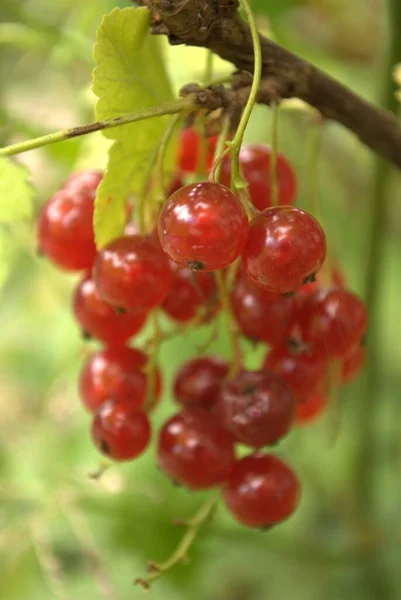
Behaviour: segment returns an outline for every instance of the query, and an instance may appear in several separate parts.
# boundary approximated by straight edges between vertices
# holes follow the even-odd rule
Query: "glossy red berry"
[[[291,390],[297,402],[303,400],[311,394],[323,381],[327,373],[328,362],[326,356],[309,349],[292,352],[285,344],[270,350],[266,356],[263,367],[275,373],[282,378]]]
[[[59,191],[46,202],[40,212],[37,225],[39,250],[45,255],[56,265],[62,269],[69,270],[87,270],[91,268],[96,256],[96,250],[92,223],[93,219],[94,199],[94,194],[67,189]]]
[[[79,385],[80,395],[85,406],[90,412],[94,412],[107,400],[112,399],[129,403],[134,406],[142,408],[146,398],[148,378],[145,369],[148,362],[148,356],[141,351],[133,348],[116,346],[91,354],[81,370]],[[156,400],[160,397],[161,389],[161,380],[160,373],[157,369],[156,382]]]
[[[172,260],[191,269],[210,271],[223,268],[232,263],[241,253],[245,245],[249,227],[245,212],[238,198],[227,188],[219,184],[208,182],[203,182],[185,186],[171,196],[161,210],[158,227],[160,241],[162,246]]]
[[[249,192],[250,198],[254,206],[259,210],[263,210],[272,206],[273,198],[271,168],[271,147],[261,144],[245,144],[241,147],[240,156],[240,166],[243,174],[249,186]],[[278,205],[292,205],[295,198],[297,189],[297,184],[296,175],[292,166],[283,154],[277,152],[277,167],[278,201]],[[231,168],[230,161],[228,160],[223,163],[220,181],[229,188],[231,180]]]
[[[168,295],[163,303],[162,307],[165,313],[171,318],[176,321],[184,323],[192,319],[196,314],[199,308],[203,307],[206,319],[214,315],[218,307],[217,291],[214,277],[212,273],[194,272],[185,267],[181,267],[172,261],[170,263],[173,274],[173,282]]]
[[[98,339],[109,345],[122,345],[142,328],[146,320],[146,313],[139,313],[119,312],[113,307],[101,299],[96,289],[93,279],[90,277],[85,277],[78,285],[75,292],[73,302],[73,308],[74,314],[84,333],[90,336]]]
[[[327,287],[328,284],[340,287],[346,287],[347,283],[345,275],[337,264],[327,263],[327,260],[317,275],[315,280],[303,286],[298,290],[298,294],[302,296],[307,296],[317,291],[323,287]]]
[[[326,241],[324,233],[318,222],[309,214],[297,208],[281,206],[267,209],[251,221],[247,244],[242,255],[245,269],[249,277],[260,287],[278,293],[286,293],[295,291],[310,279],[316,275],[324,261],[326,254]]]
[[[255,372],[243,371],[234,378],[223,383],[220,390],[216,408],[220,420],[225,429],[230,432],[237,441],[252,447],[258,448],[275,443],[289,432],[295,417],[295,400],[288,386],[278,377],[274,373],[259,371]]]
[[[344,359],[342,363],[341,378],[342,383],[348,383],[357,377],[363,368],[365,364],[367,355],[366,348],[363,344],[358,344]]]
[[[191,489],[206,489],[222,483],[227,479],[235,459],[233,441],[229,433],[224,430],[213,415],[203,409],[191,409],[176,414],[165,423],[160,432],[157,451],[159,464],[164,473],[173,480]]]
[[[92,196],[94,200],[97,188],[101,181],[103,177],[103,171],[95,169],[87,169],[89,170],[80,171],[72,174],[66,181],[64,185],[64,189],[68,189],[68,191],[73,191],[84,192]]]
[[[321,353],[329,358],[338,359],[345,358],[361,340],[367,328],[368,318],[366,307],[360,298],[348,290],[334,287],[320,290],[314,294],[305,298],[298,311],[298,322],[303,342],[311,344],[316,352]]]
[[[310,395],[304,400],[298,403],[296,409],[296,422],[300,425],[307,425],[313,422],[319,418],[325,410],[327,403],[327,399],[322,390],[317,390]]]
[[[241,269],[234,284],[231,294],[231,302],[234,314],[242,334],[247,337],[274,345],[280,343],[288,334],[292,325],[293,318],[294,298],[285,298],[279,294],[260,289],[251,281]]]
[[[206,356],[191,360],[184,364],[178,372],[174,382],[174,396],[177,402],[187,408],[198,407],[209,409],[215,404],[220,388],[221,383],[228,374],[229,368],[227,362],[217,357],[211,356]]]
[[[121,237],[111,242],[99,252],[94,265],[93,275],[98,293],[105,301],[117,307],[140,312],[147,311],[162,303],[168,294],[172,281],[172,276],[167,257],[158,244],[151,237],[133,236]]]
[[[272,526],[287,519],[295,510],[299,502],[300,490],[300,484],[291,467],[274,455],[262,453],[256,453],[245,457],[236,462],[229,479],[223,489],[223,499],[228,509],[237,520],[246,526],[262,528]]]
[[[108,457],[114,460],[121,461],[131,460],[143,453],[149,443],[151,435],[151,428],[149,420],[146,414],[130,403],[122,402],[118,402],[111,400],[103,404],[95,414],[92,425],[92,437],[95,444],[100,451]]]
[[[181,131],[178,163],[181,170],[185,172],[194,173],[196,172],[200,158],[200,152],[202,140],[201,135],[194,129],[190,128],[186,128]],[[214,154],[218,137],[210,137],[206,138],[207,148],[206,166],[208,169],[212,166]]]

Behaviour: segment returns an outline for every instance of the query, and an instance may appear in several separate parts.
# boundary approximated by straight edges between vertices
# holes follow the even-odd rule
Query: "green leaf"
[[[34,189],[28,181],[29,174],[27,170],[13,161],[8,159],[0,158],[0,223],[8,223],[19,220],[32,218]]]
[[[116,8],[110,14],[105,16],[97,32],[97,40],[94,51],[96,66],[93,77],[93,91],[98,97],[96,108],[96,118],[100,120],[120,116],[142,108],[156,106],[173,98],[172,91],[165,69],[158,39],[149,34],[149,11],[145,8]],[[164,131],[171,117],[163,116],[103,131],[104,136],[115,141],[109,149],[109,162],[102,182],[98,189],[95,207],[94,226],[96,241],[99,248],[123,233],[125,218],[125,204],[130,195],[139,196],[144,194],[150,170],[154,164],[157,151]],[[170,143],[165,162],[166,173],[173,171],[174,151],[174,144]]]

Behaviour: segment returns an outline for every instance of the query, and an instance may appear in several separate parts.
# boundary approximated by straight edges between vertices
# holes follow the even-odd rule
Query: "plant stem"
[[[271,163],[270,167],[271,169],[272,191],[272,206],[278,206],[279,202],[279,188],[278,183],[277,162],[278,140],[278,104],[274,101],[271,106],[272,114],[271,146]]]
[[[377,158],[375,168],[371,210],[369,244],[366,255],[366,270],[364,295],[371,319],[370,338],[370,350],[364,379],[362,383],[357,411],[359,441],[356,466],[357,496],[359,514],[362,526],[379,527],[376,519],[375,480],[371,470],[378,452],[377,408],[382,405],[380,376],[381,358],[378,349],[380,331],[379,308],[382,274],[386,268],[384,257],[385,222],[389,203],[389,187],[392,169],[382,158]],[[397,0],[388,0],[388,19],[389,41],[387,60],[381,71],[384,77],[381,101],[382,107],[397,114],[399,107],[395,95],[395,85],[392,79],[392,70],[395,64],[401,60],[401,37],[399,28],[401,21],[401,3]],[[367,555],[365,562],[366,581],[373,598],[387,599],[393,597],[385,570],[381,564],[380,549],[376,548],[371,554]]]
[[[239,332],[236,320],[233,312],[227,284],[223,275],[222,271],[215,271],[215,278],[219,294],[220,300],[228,321],[228,329],[230,336],[232,352],[232,361],[228,377],[234,377],[238,372],[240,370],[242,361],[241,350],[239,343]]]
[[[181,523],[188,527],[176,548],[168,559],[161,563],[150,562],[149,566],[150,574],[145,578],[138,578],[135,583],[143,587],[148,590],[154,580],[160,577],[167,571],[180,562],[185,562],[189,550],[203,525],[212,517],[219,499],[219,495],[213,493],[205,502],[194,516],[194,517],[187,522]]]
[[[155,117],[183,112],[194,107],[190,96],[185,98],[174,100],[168,103],[154,107],[142,109],[122,116],[106,120],[93,122],[89,124],[60,131],[8,146],[4,148],[0,149],[0,157],[11,156],[52,144],[88,134],[94,132],[108,129],[144,120]]]
[[[239,153],[242,143],[246,127],[255,104],[260,85],[262,70],[262,59],[260,38],[255,19],[249,4],[247,0],[239,0],[239,3],[244,10],[250,27],[252,38],[254,54],[254,72],[251,90],[247,103],[244,110],[234,138],[230,145],[232,152],[232,180],[234,183],[234,187],[239,188],[244,187],[244,183],[240,175],[239,158]]]

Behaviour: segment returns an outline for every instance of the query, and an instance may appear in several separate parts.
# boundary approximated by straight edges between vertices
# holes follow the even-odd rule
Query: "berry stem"
[[[231,342],[233,358],[228,377],[233,377],[237,374],[241,367],[242,360],[239,342],[239,333],[235,317],[232,308],[227,286],[222,271],[215,271],[215,278],[223,308],[226,314],[228,321],[228,328]]]
[[[187,521],[181,523],[188,528],[176,548],[168,559],[161,563],[155,563],[151,562],[149,566],[150,574],[145,578],[139,578],[134,582],[148,590],[153,582],[177,564],[186,560],[188,552],[195,540],[201,527],[211,519],[216,508],[219,498],[219,494],[214,494],[209,497],[192,518]]]
[[[164,167],[165,158],[167,149],[176,127],[181,118],[181,114],[179,113],[172,117],[169,124],[165,130],[162,137],[157,154],[157,160],[155,170],[155,183],[160,194],[161,195],[160,199],[161,203],[165,201],[165,187],[164,182],[165,178]]]
[[[223,158],[226,156],[229,151],[229,148],[224,148],[228,135],[230,127],[231,122],[230,118],[227,114],[224,118],[223,123],[222,129],[217,142],[215,150],[213,163],[209,175],[209,182],[219,182]]]
[[[232,152],[232,178],[235,188],[243,188],[246,184],[240,175],[239,154],[246,128],[254,106],[255,104],[260,85],[262,72],[262,59],[260,38],[255,19],[249,4],[247,0],[238,0],[246,15],[251,32],[254,54],[254,72],[251,90],[247,103],[244,110],[234,138],[230,145]]]
[[[271,162],[270,166],[271,170],[272,188],[272,207],[278,206],[279,202],[279,188],[278,184],[277,163],[278,139],[278,103],[272,102],[271,106],[272,114],[271,144]]]
[[[88,134],[94,132],[108,129],[164,115],[173,114],[184,112],[194,107],[190,94],[187,98],[177,99],[165,104],[154,107],[146,108],[121,116],[101,121],[97,121],[89,124],[68,129],[49,134],[5,147],[0,150],[0,157],[11,156],[52,144]]]
[[[147,412],[152,408],[156,398],[156,391],[157,377],[156,375],[158,358],[160,345],[162,338],[162,334],[159,319],[159,309],[154,309],[151,315],[151,320],[153,328],[153,334],[151,342],[151,347],[149,353],[149,359],[146,366],[147,380],[147,385],[146,396],[144,406],[144,411]]]

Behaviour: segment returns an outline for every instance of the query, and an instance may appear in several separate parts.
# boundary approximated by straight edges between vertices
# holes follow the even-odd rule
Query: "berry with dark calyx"
[[[192,319],[195,315],[199,307],[204,306],[206,317],[214,315],[218,307],[217,292],[215,279],[212,273],[194,272],[187,268],[178,265],[170,260],[170,266],[173,273],[173,282],[170,291],[163,303],[162,307],[165,313],[171,318],[176,321],[184,323]]]
[[[326,254],[326,241],[324,232],[317,221],[309,214],[297,208],[280,206],[266,209],[251,221],[247,244],[242,255],[245,270],[254,283],[262,288],[282,294],[295,291],[318,272],[324,261]]]
[[[89,270],[93,265],[97,252],[94,239],[93,225],[94,195],[85,191],[79,191],[64,189],[55,194],[42,206],[38,219],[37,227],[38,243],[40,252],[48,257],[59,268],[72,271]]]
[[[160,243],[171,259],[181,265],[196,270],[211,271],[224,268],[233,262],[241,254],[246,242],[249,226],[245,212],[238,198],[227,188],[217,183],[202,182],[185,186],[176,192],[167,201],[160,212],[158,227]]]
[[[194,128],[185,128],[181,131],[178,164],[180,169],[185,172],[195,173],[198,167],[199,162],[202,139],[199,133]],[[218,138],[215,136],[206,138],[207,148],[206,167],[208,170],[212,166],[214,154]]]
[[[247,277],[244,271],[240,269],[231,292],[231,301],[233,312],[242,334],[250,339],[262,341],[274,345],[280,343],[287,335],[291,329],[293,318],[294,298],[286,298],[279,294],[260,289]]]
[[[341,377],[341,381],[343,384],[348,383],[357,377],[365,365],[367,352],[366,351],[366,347],[362,344],[358,344],[342,361]]]
[[[332,263],[325,263],[319,272],[316,276],[315,281],[306,284],[299,288],[298,294],[302,296],[306,296],[310,295],[328,284],[340,287],[346,287],[347,284],[345,275],[337,265]],[[329,280],[325,283],[326,278]]]
[[[301,402],[298,402],[296,409],[296,421],[298,425],[308,425],[317,420],[321,416],[325,409],[327,404],[327,399],[323,390],[316,390]]]
[[[304,400],[307,397],[319,386],[325,378],[327,373],[328,363],[326,356],[307,348],[299,351],[292,352],[285,344],[271,349],[266,356],[263,367],[275,373],[282,378],[291,390],[297,402]]]
[[[80,192],[85,191],[85,193],[91,194],[95,198],[97,188],[101,181],[103,177],[103,171],[95,169],[87,169],[89,170],[80,171],[72,174],[66,181],[64,185],[64,189],[68,189],[68,191],[76,191]]]
[[[233,516],[244,525],[251,527],[263,528],[275,525],[287,519],[295,510],[299,502],[300,490],[300,484],[292,468],[275,455],[258,452],[247,456],[236,462],[228,480],[223,489],[223,497],[225,505]]]
[[[177,402],[187,408],[198,407],[209,409],[215,404],[220,388],[221,383],[228,374],[229,368],[227,362],[217,357],[211,356],[206,356],[191,360],[184,364],[180,369],[176,376],[174,383],[174,396]]]
[[[84,333],[98,339],[109,345],[121,345],[134,335],[138,333],[145,323],[147,314],[145,313],[136,313],[132,314],[128,312],[120,313],[113,307],[101,299],[96,289],[93,279],[89,276],[80,281],[75,292],[73,302],[73,308],[74,314]]]
[[[159,466],[166,475],[176,482],[194,490],[211,488],[222,483],[228,478],[235,459],[233,440],[229,433],[222,428],[214,415],[207,411],[197,408],[198,409],[185,410],[173,416],[165,423],[160,432],[157,451]]]
[[[254,206],[259,210],[263,210],[272,206],[273,202],[273,198],[271,166],[271,158],[272,154],[271,147],[261,144],[245,144],[241,146],[240,155],[240,166],[245,179],[248,182],[250,198]],[[277,152],[277,167],[278,201],[279,205],[292,205],[296,195],[297,187],[297,183],[295,171],[289,162],[283,154]],[[220,181],[225,185],[230,187],[231,179],[231,165],[229,159],[223,162]]]
[[[149,420],[146,414],[131,403],[109,400],[100,407],[94,416],[92,424],[92,437],[95,444],[100,451],[108,457],[117,461],[124,461],[133,459],[142,454],[149,444],[151,435],[151,428]]]
[[[367,328],[368,318],[366,306],[360,298],[348,290],[336,287],[328,287],[320,290],[304,299],[299,308],[297,317],[302,341],[311,344],[316,352],[333,359],[341,359],[346,357],[361,340]]]
[[[169,292],[172,282],[172,276],[167,257],[152,236],[133,236],[120,237],[112,241],[99,252],[94,265],[93,276],[98,293],[107,302],[117,307],[140,312],[148,311],[162,303]]]
[[[288,433],[293,423],[295,416],[295,401],[291,391],[284,381],[272,372],[262,371],[242,371],[234,378],[226,381],[222,384],[216,406],[216,412],[224,428],[232,434],[236,441],[255,448],[260,448],[264,446],[274,444]]]
[[[138,408],[143,408],[146,399],[148,380],[146,369],[149,358],[144,352],[133,348],[116,346],[91,354],[81,370],[79,382],[79,390],[82,401],[90,412],[94,412],[106,401],[110,399],[126,402]],[[161,396],[161,377],[158,368],[156,374],[156,385],[155,402]]]

